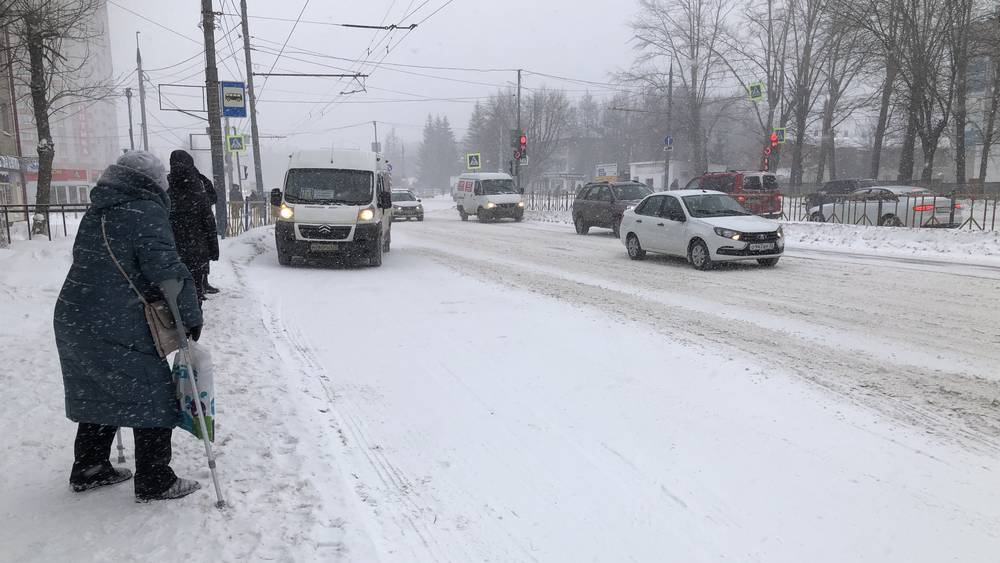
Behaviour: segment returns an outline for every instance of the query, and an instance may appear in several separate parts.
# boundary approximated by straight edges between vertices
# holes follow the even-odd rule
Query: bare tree
[[[966,152],[966,132],[968,117],[967,99],[968,95],[968,74],[969,60],[972,53],[972,39],[974,35],[972,27],[973,17],[973,0],[950,0],[946,8],[952,12],[949,37],[951,54],[952,74],[955,78],[955,100],[953,109],[955,144],[956,182],[963,187],[967,181]]]
[[[828,0],[789,0],[789,18],[794,49],[793,66],[791,70],[794,86],[794,92],[792,100],[794,121],[794,134],[790,180],[792,185],[801,185],[803,180],[804,150],[810,116],[813,112],[817,91],[822,88],[823,36],[823,23],[828,7]]]
[[[12,19],[11,30],[16,42],[12,47],[15,64],[27,68],[26,79],[22,78],[22,85],[27,87],[38,134],[37,150],[39,165],[36,198],[38,204],[45,205],[49,203],[53,164],[56,148],[51,135],[50,122],[53,117],[77,104],[104,99],[112,93],[112,80],[106,76],[95,76],[89,69],[90,55],[89,44],[100,36],[94,25],[94,17],[103,4],[104,0],[13,0],[10,7]],[[39,214],[35,219],[35,231],[43,235],[48,229],[45,214]]]
[[[986,87],[987,96],[985,102],[985,123],[981,132],[982,138],[982,143],[978,178],[984,183],[987,176],[989,160],[993,145],[1000,140],[997,129],[997,119],[1000,112],[1000,4],[988,25],[989,34],[984,39],[981,46],[982,54],[989,58],[991,62],[990,69],[992,80]]]
[[[703,122],[706,101],[726,71],[722,56],[724,25],[733,8],[727,0],[639,0],[640,14],[632,23],[638,56],[635,69],[629,74],[631,79],[663,91],[666,86],[667,68],[671,62],[679,69],[679,90],[686,96],[687,111],[682,117],[689,127],[693,161],[693,173],[707,172],[708,165],[705,128]]]
[[[855,82],[867,68],[867,56],[871,48],[868,34],[862,29],[852,25],[835,12],[831,12],[825,24],[826,44],[825,64],[823,70],[826,87],[826,98],[823,111],[821,147],[818,161],[816,183],[824,182],[825,168],[828,163],[831,180],[837,176],[835,153],[836,149],[835,136],[836,127],[851,116],[855,111],[869,102],[869,98],[861,97],[851,102],[845,103],[845,96],[855,87]]]

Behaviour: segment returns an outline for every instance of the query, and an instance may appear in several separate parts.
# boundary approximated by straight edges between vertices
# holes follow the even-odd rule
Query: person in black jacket
[[[219,259],[219,249],[215,219],[199,173],[190,154],[182,150],[174,150],[170,157],[169,191],[170,201],[170,220],[179,254],[183,263],[187,266],[194,278],[200,301],[204,300],[206,275],[209,261]]]
[[[210,207],[215,206],[217,202],[218,195],[213,183],[205,174],[198,173],[204,187],[207,199]],[[219,289],[215,288],[209,283],[208,278],[210,271],[210,262],[206,267],[204,273],[204,278],[203,282],[205,291],[208,294],[215,294],[219,293]],[[215,260],[219,259],[217,256]]]

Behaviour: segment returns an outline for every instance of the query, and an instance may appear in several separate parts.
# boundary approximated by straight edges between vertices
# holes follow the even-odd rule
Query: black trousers
[[[169,465],[172,455],[171,444],[172,428],[134,428],[136,472],[134,486],[136,494],[157,494],[166,490],[175,482],[176,476]],[[71,483],[84,482],[90,477],[112,468],[110,457],[117,427],[86,423],[80,423],[75,442],[74,452],[75,458],[70,478]]]
[[[199,301],[203,301],[205,298],[205,288],[207,281],[209,263],[205,263],[192,266],[188,266],[194,280],[195,286]]]

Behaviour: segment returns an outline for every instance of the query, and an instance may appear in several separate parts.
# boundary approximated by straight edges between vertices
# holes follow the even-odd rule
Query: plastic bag
[[[173,375],[176,386],[179,405],[179,420],[177,426],[193,434],[198,439],[202,438],[201,428],[197,417],[190,377],[192,370],[200,397],[200,407],[204,414],[209,440],[214,442],[215,400],[212,360],[208,351],[193,341],[189,341],[188,363],[184,364],[180,363],[183,352],[178,352],[174,359]]]

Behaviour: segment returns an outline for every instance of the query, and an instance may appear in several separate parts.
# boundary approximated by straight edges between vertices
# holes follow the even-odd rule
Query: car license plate
[[[776,247],[774,243],[752,243],[748,246],[750,251],[759,251],[772,250]]]
[[[338,244],[326,243],[311,243],[310,249],[314,252],[333,252],[337,251],[339,247]]]

